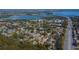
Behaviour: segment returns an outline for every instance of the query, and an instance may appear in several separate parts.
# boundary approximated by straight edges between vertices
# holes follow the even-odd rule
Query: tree
[[[14,32],[12,33],[12,37],[16,39],[17,38],[17,34],[18,33]]]

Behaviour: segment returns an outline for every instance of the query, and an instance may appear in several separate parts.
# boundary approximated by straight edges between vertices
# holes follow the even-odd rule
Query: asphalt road
[[[72,22],[70,18],[68,18],[68,25],[66,31],[64,43],[64,50],[73,50],[74,48],[72,44],[73,43],[72,32]]]

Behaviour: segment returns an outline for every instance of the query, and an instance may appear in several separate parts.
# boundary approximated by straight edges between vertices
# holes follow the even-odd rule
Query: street
[[[64,46],[64,50],[73,50],[73,44],[72,46],[73,41],[72,34],[72,22],[70,18],[68,16],[68,24],[65,35]]]

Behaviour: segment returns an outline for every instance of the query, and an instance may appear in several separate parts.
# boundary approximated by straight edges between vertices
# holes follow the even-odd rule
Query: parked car
[[[72,45],[74,46],[77,46],[77,42],[74,38],[73,41]]]

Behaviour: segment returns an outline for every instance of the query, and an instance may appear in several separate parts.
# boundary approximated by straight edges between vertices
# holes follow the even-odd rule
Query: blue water
[[[61,11],[57,11],[51,12],[51,14],[50,15],[46,13],[42,13],[39,15],[31,16],[27,15],[21,16],[17,15],[19,16],[12,16],[8,18],[14,20],[19,19],[33,19],[31,20],[35,19],[33,20],[38,19],[49,16],[69,16],[67,17],[72,16],[79,16],[79,10],[74,10],[76,11],[72,10],[67,11],[69,10],[63,10]]]
[[[14,20],[19,19],[39,19],[43,17],[41,16],[12,16],[8,18]]]
[[[53,16],[54,15],[59,16],[79,16],[79,11],[57,11],[59,12],[54,12]]]

